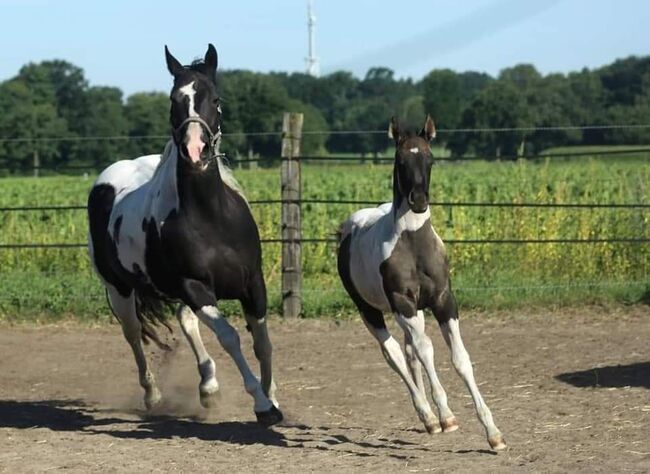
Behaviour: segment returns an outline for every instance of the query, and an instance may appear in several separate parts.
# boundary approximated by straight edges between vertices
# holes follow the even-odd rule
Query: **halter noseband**
[[[200,117],[196,116],[192,117],[189,117],[182,121],[180,125],[173,130],[176,135],[186,124],[193,123],[198,123],[203,129],[209,137],[209,141],[208,146],[210,153],[208,158],[200,161],[209,163],[215,159],[226,156],[222,153],[218,153],[218,147],[221,137],[221,133],[220,129],[215,135],[207,122]]]

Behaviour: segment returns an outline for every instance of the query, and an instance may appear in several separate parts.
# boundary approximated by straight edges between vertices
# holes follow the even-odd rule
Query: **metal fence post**
[[[296,318],[300,316],[302,299],[301,250],[301,210],[300,206],[301,190],[300,161],[299,162],[303,118],[303,114],[297,113],[285,113],[283,117],[282,138],[281,188],[282,210],[281,216],[282,236],[282,315],[287,318]]]

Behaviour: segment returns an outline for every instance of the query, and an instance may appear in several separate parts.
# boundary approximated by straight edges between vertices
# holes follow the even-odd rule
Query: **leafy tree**
[[[462,84],[457,74],[449,69],[442,70],[432,70],[422,81],[422,86],[424,97],[424,107],[426,111],[432,115],[435,119],[437,126],[442,129],[456,128],[460,120],[462,100]]]
[[[134,157],[149,154],[160,153],[170,137],[170,131],[169,116],[170,102],[167,94],[155,92],[137,93],[129,96],[124,107],[124,114],[128,124],[128,135],[133,138],[125,146],[125,151],[128,156]],[[146,139],[140,138],[147,136],[162,136],[163,138]]]
[[[87,140],[83,142],[84,161],[93,163],[98,168],[107,163],[126,157],[124,141],[119,139],[109,139],[100,137],[120,137],[126,135],[128,128],[128,123],[124,115],[122,103],[122,93],[120,89],[108,87],[92,87],[86,93],[87,105],[83,124],[82,135],[86,137],[98,137],[97,139]]]
[[[463,115],[461,123],[461,128],[516,128],[529,125],[528,113],[525,98],[512,83],[499,81],[490,84],[480,93]],[[461,156],[469,151],[488,156],[517,156],[525,134],[517,131],[508,132],[486,131],[478,133],[452,135],[448,145],[454,155]]]
[[[244,71],[232,71],[221,74],[221,86],[224,99],[224,124],[232,123],[240,129],[237,131],[260,133],[277,132],[277,135],[244,135],[241,141],[232,143],[239,152],[259,153],[263,156],[274,157],[280,156],[280,137],[282,114],[286,110],[289,99],[287,92],[278,79],[272,76]]]
[[[61,137],[67,134],[66,122],[58,114],[54,103],[36,97],[25,82],[18,80],[12,80],[0,84],[0,108],[3,112],[0,116],[0,136],[17,140],[0,142],[0,157],[10,166],[30,167],[36,155],[39,159],[41,166],[50,166],[60,164],[57,142],[42,139],[54,137]]]
[[[303,132],[307,132],[303,135],[301,146],[302,146],[301,153],[304,155],[313,155],[325,152],[325,146],[328,136],[328,124],[320,111],[312,105],[307,104],[295,99],[290,99],[287,103],[287,111],[303,113]],[[326,132],[321,134],[314,134],[309,132],[320,132],[322,131]]]

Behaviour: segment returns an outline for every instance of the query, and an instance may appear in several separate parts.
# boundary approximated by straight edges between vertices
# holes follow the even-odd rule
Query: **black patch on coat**
[[[344,287],[359,310],[362,316],[366,321],[370,325],[377,329],[386,329],[383,313],[366,302],[358,292],[351,278],[350,263],[350,253],[351,235],[348,235],[339,245],[337,260],[337,264],[338,272]]]
[[[431,226],[429,221],[416,231],[406,231],[401,234],[390,257],[379,266],[383,281],[383,288],[393,311],[398,312],[406,317],[412,317],[416,315],[417,310],[431,309],[439,323],[444,323],[457,316],[456,302],[451,289],[448,261],[444,247],[435,236]]]

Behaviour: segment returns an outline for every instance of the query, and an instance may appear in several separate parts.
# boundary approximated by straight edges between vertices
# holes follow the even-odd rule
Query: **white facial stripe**
[[[411,153],[416,154],[420,151],[418,147],[414,147],[409,150]]]
[[[190,158],[195,162],[200,162],[200,155],[205,145],[201,140],[202,132],[201,126],[195,122],[191,122],[188,126],[184,142],[185,141]],[[195,97],[196,91],[194,88],[194,81],[180,88],[180,92],[189,98],[188,111],[188,117],[200,117],[195,108]]]
[[[199,117],[195,109],[194,97],[197,91],[194,89],[194,81],[179,89],[182,94],[189,98],[188,117]]]

